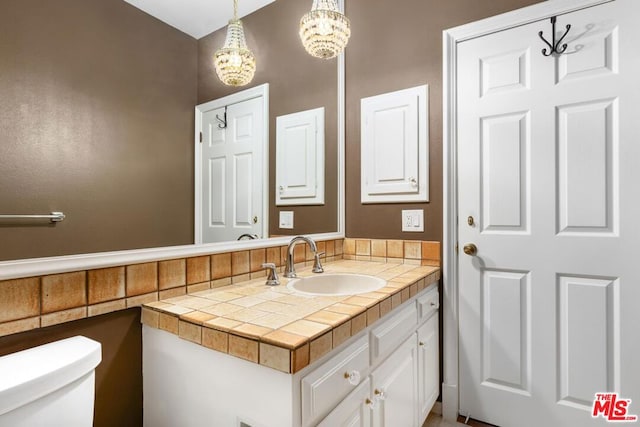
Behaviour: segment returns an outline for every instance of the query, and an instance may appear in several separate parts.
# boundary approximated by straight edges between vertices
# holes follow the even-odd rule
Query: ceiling
[[[160,20],[197,39],[225,26],[233,15],[233,0],[123,0]],[[243,17],[271,3],[276,0],[239,0],[238,5],[238,16]]]

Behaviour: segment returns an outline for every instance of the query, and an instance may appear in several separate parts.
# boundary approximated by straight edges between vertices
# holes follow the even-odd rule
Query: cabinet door
[[[361,199],[363,203],[388,203],[428,201],[428,113],[427,109],[428,87],[426,85],[361,99]]]
[[[423,423],[427,417],[439,393],[439,330],[438,313],[437,311],[417,330],[418,338],[418,387],[419,409],[419,424]]]
[[[276,205],[319,205],[324,204],[324,156],[325,152],[324,135],[324,107],[312,110],[305,111],[277,117],[276,124]]]
[[[417,425],[418,406],[417,387],[418,378],[417,371],[417,340],[414,333],[392,353],[371,375],[371,394],[374,404],[372,426],[377,427],[412,427]]]
[[[334,409],[323,421],[318,424],[318,427],[370,427],[371,419],[371,409],[368,401],[370,394],[370,380],[367,378]]]

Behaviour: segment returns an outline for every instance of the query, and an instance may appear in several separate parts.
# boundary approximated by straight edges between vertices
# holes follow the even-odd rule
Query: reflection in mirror
[[[0,260],[5,260],[190,244],[194,242],[194,106],[222,97],[237,91],[218,82],[210,57],[223,43],[224,28],[198,41],[120,0],[33,0],[29,1],[7,0],[0,7],[0,100],[0,214],[65,212],[66,220],[55,225],[47,221],[0,222]],[[339,231],[338,108],[336,61],[319,61],[306,54],[297,37],[298,24],[309,5],[297,0],[279,0],[243,18],[247,38],[256,56],[258,69],[251,86],[270,83],[269,122],[268,185],[268,236]],[[275,117],[322,106],[326,112],[326,198],[324,206],[285,207],[295,214],[294,230],[280,229],[275,201]]]
[[[268,223],[265,219],[267,214],[268,194],[266,175],[268,164],[268,83],[196,106],[196,132],[200,137],[195,149],[195,243],[209,243],[240,240],[240,236],[268,237]]]
[[[301,44],[298,34],[300,18],[309,11],[309,2],[296,0],[279,0],[242,19],[247,41],[256,56],[257,70],[251,86],[269,83],[269,101],[268,206],[268,232],[271,237],[275,236],[333,232],[338,231],[338,158],[337,154],[338,120],[338,83],[337,60],[323,60],[310,56]],[[325,121],[324,127],[325,141],[324,155],[325,193],[324,204],[312,205],[276,206],[276,119],[281,116],[324,107]],[[211,58],[216,49],[224,43],[226,32],[223,28],[201,39],[198,44],[199,54],[198,105],[245,90],[226,86],[217,78],[213,64],[206,58]],[[280,211],[293,212],[293,229],[281,228],[279,223]]]

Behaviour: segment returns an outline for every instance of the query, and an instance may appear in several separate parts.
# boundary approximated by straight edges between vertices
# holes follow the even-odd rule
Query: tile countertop
[[[437,267],[350,260],[340,260],[323,265],[326,273],[366,274],[387,280],[386,286],[376,291],[357,295],[335,296],[312,296],[298,293],[287,288],[288,279],[280,276],[281,285],[273,287],[265,285],[266,277],[145,304],[142,311],[142,322],[146,325],[167,331],[192,342],[288,373],[298,372],[396,308],[439,279],[441,270]],[[312,276],[310,267],[298,268],[298,277]]]

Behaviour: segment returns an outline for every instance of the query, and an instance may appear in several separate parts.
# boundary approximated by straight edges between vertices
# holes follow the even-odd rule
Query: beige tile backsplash
[[[211,256],[211,279],[219,279],[231,277],[231,253],[224,253],[220,254],[215,254]]]
[[[0,326],[4,323],[40,315],[41,310],[40,303],[41,296],[40,283],[40,278],[29,278],[25,279],[20,279],[4,281],[0,282]]]
[[[131,265],[126,267],[126,292],[127,296],[133,296],[147,294],[158,290],[158,263],[155,262]]]
[[[210,268],[211,260],[211,256],[202,256],[198,257],[186,258],[186,280],[188,285],[191,285],[210,281],[211,277]]]
[[[174,260],[162,261],[158,263],[158,271],[159,289],[162,290],[186,286],[186,259],[176,259]]]
[[[0,281],[0,336],[8,335],[155,302],[198,293],[264,276],[262,262],[272,262],[282,269],[286,259],[286,246],[276,247],[136,264],[43,276]],[[329,304],[312,308],[300,303],[292,313],[278,313],[278,304],[293,304],[294,295],[291,301],[262,301],[248,307],[231,304],[223,305],[219,299],[233,300],[244,295],[219,293],[211,303],[216,309],[197,308],[204,313],[195,317],[185,314],[180,318],[168,313],[143,310],[143,322],[216,350],[228,352],[259,363],[260,348],[268,349],[263,359],[266,365],[279,369],[286,367],[295,372],[308,364],[311,355],[309,341],[324,339],[312,345],[314,357],[318,357],[326,349],[329,336],[335,346],[367,326],[367,317],[380,317],[401,302],[404,295],[396,293],[376,309],[367,311],[376,300],[363,300],[358,304]],[[324,260],[355,259],[388,262],[440,266],[440,243],[396,240],[340,239],[318,242],[318,250],[325,253]],[[302,243],[295,247],[294,260],[299,265],[312,260],[312,255]],[[258,331],[262,334],[259,342],[287,346],[287,352],[269,347],[259,347],[257,342],[245,337]],[[280,329],[308,316],[287,330]],[[221,317],[236,313],[236,319]],[[389,286],[386,291],[390,295],[395,288]],[[244,326],[249,320],[256,328]]]

